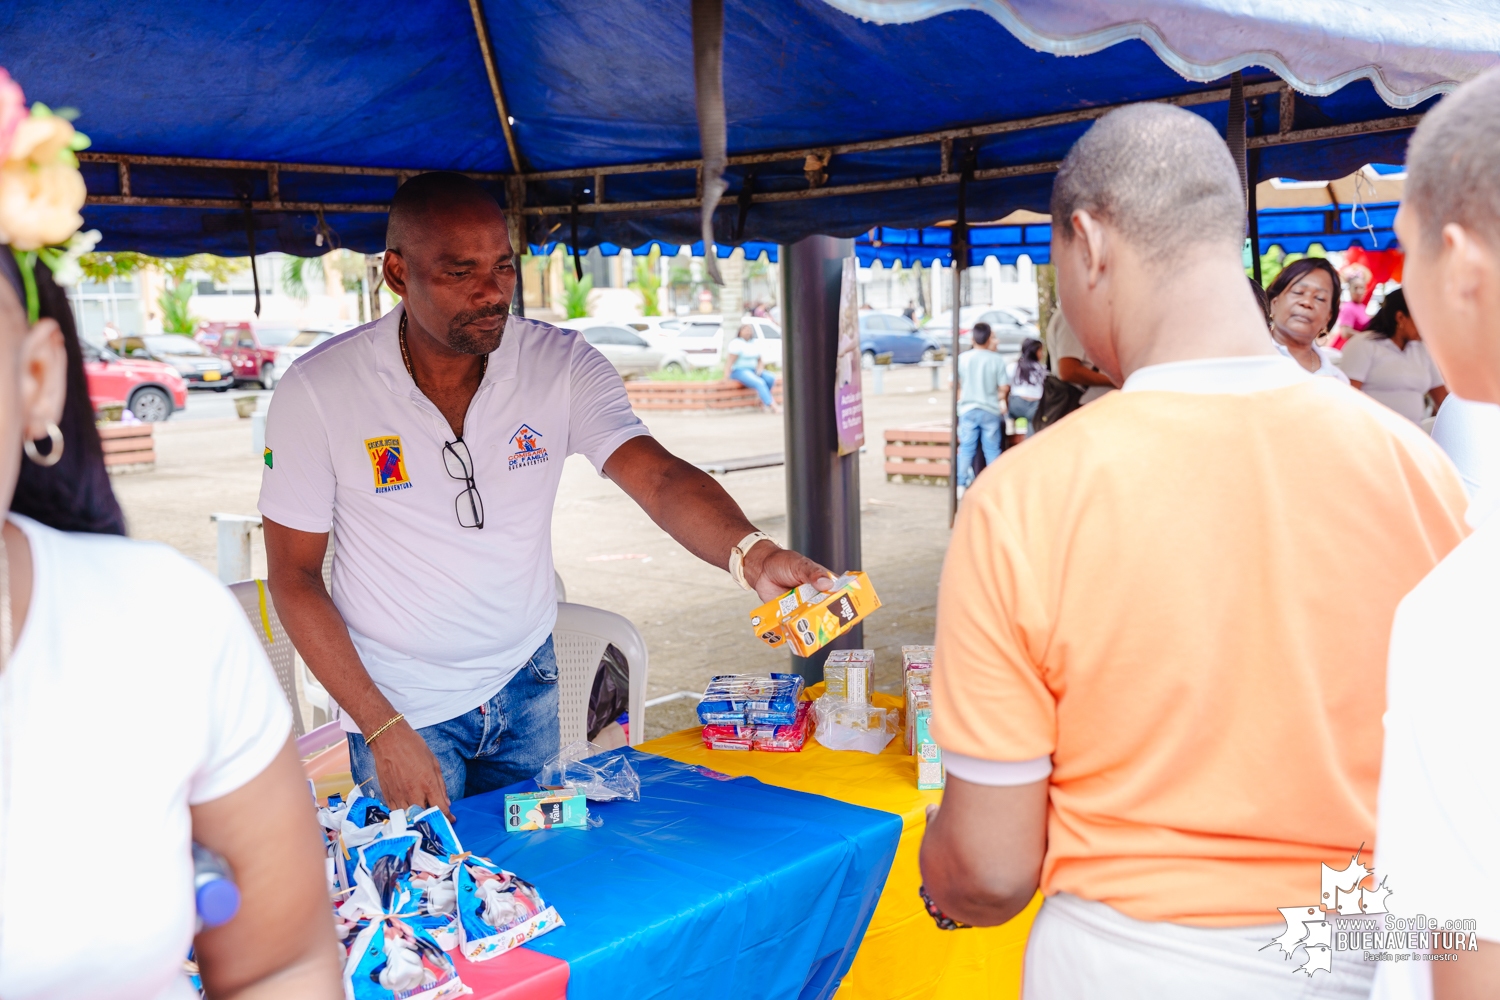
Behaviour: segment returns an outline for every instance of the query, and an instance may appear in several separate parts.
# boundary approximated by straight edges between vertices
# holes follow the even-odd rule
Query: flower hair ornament
[[[7,244],[19,267],[29,322],[35,323],[40,315],[35,275],[36,261],[45,262],[60,285],[75,284],[81,276],[78,259],[93,249],[102,236],[96,229],[80,234],[83,219],[79,212],[88,196],[75,153],[91,144],[87,136],[75,130],[71,122],[77,113],[67,108],[55,112],[39,101],[27,107],[22,89],[0,68],[0,244]]]

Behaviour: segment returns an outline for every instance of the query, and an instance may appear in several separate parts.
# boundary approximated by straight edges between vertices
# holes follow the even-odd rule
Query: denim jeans
[[[1023,399],[1012,394],[1007,401],[1008,412],[1012,419],[1023,418],[1027,420],[1027,436],[1035,429],[1034,424],[1036,415],[1039,408],[1040,399]]]
[[[558,668],[551,636],[519,671],[491,700],[456,718],[416,730],[434,754],[440,766],[450,801],[500,788],[533,777],[560,748],[559,720]],[[360,733],[348,733],[347,737],[354,780],[378,796],[379,790],[373,754]]]
[[[752,389],[759,395],[762,405],[768,408],[772,407],[774,402],[772,392],[776,379],[775,373],[765,371],[758,373],[753,368],[743,367],[731,371],[730,376],[743,385]]]
[[[972,471],[977,444],[982,443],[986,463],[991,464],[998,459],[1000,452],[1000,415],[975,407],[965,411],[959,415],[959,439],[958,458],[959,484],[965,487],[969,486],[973,478]]]

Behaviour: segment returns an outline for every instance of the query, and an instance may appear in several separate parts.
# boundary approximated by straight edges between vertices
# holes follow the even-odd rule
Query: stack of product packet
[[[699,720],[704,723],[703,741],[710,749],[741,750],[799,751],[804,744],[811,724],[808,703],[800,701],[804,682],[801,675],[775,673],[768,675],[720,675],[712,678],[698,707]]]
[[[873,706],[870,699],[874,653],[871,649],[841,649],[829,653],[824,668],[825,692],[814,704],[818,741],[833,750],[857,749],[877,754],[893,737],[898,724],[898,711]]]
[[[931,737],[930,726],[932,708],[931,699],[932,646],[909,646],[902,646],[904,698],[906,706],[906,733],[907,751],[916,758],[917,784],[918,789],[940,789],[944,787],[945,778],[940,749]]]

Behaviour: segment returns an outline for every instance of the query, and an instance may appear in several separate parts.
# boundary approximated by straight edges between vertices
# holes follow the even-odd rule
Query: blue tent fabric
[[[101,152],[421,170],[442,168],[502,174],[512,170],[470,14],[463,4],[374,0],[346,9],[287,0],[144,0],[125,9],[91,0],[16,0],[0,10],[0,61],[35,100],[81,110],[80,125]],[[1141,41],[1128,40],[1086,56],[1064,58],[1032,50],[986,13],[958,10],[906,25],[863,22],[819,0],[726,0],[724,72],[730,155],[872,140],[1135,101],[1177,97],[1225,86],[1184,80]],[[623,0],[584,7],[534,0],[482,0],[524,167],[533,171],[697,158],[688,4],[676,0]],[[852,237],[879,224],[913,229],[956,216],[956,184],[781,202],[752,202],[737,242],[786,243],[816,232]],[[245,253],[243,212],[184,207],[89,206],[84,218],[105,233],[100,249]],[[1402,162],[1407,133],[1391,133],[1270,147],[1258,154],[1258,177],[1341,177],[1367,162]],[[266,198],[266,172],[179,165],[133,166],[131,195],[182,198]],[[578,215],[580,245],[698,241],[696,207]],[[956,156],[973,146],[979,168],[1057,161],[1089,124],[1079,121],[956,142]],[[933,143],[833,157],[827,186],[938,174],[940,149]],[[280,171],[281,198],[340,203],[384,202],[399,178],[300,172],[289,168]],[[1359,80],[1325,97],[1298,97],[1295,126],[1305,128],[1390,117],[1391,111],[1368,81]],[[974,182],[968,192],[970,218],[1000,218],[1017,209],[1046,211],[1052,177],[1042,174]],[[716,216],[716,239],[728,244],[738,221],[737,195],[751,179],[756,194],[807,189],[801,161],[729,167],[730,190]],[[538,244],[571,234],[571,204],[591,201],[587,179],[531,181],[526,203],[552,213],[531,219],[530,241]],[[256,211],[256,249],[317,255],[315,218],[308,213]],[[607,201],[691,198],[696,190],[693,169],[608,177]],[[366,252],[383,248],[384,216],[353,212],[325,216],[342,246]],[[1276,133],[1281,109],[1274,95],[1252,100],[1249,117],[1255,134]],[[115,166],[93,163],[84,174],[93,195],[122,195]],[[1221,102],[1193,107],[1222,130],[1228,106]],[[1251,69],[1246,83],[1273,81],[1270,71]],[[503,180],[489,182],[503,202]]]
[[[1398,245],[1392,226],[1399,202],[1362,205],[1346,204],[1328,207],[1263,209],[1258,213],[1260,250],[1263,254],[1278,245],[1286,253],[1305,252],[1315,243],[1327,251],[1342,251],[1356,245],[1368,250],[1386,250]],[[877,227],[855,239],[855,254],[866,267],[878,260],[888,267],[898,262],[907,268],[919,262],[928,266],[935,262],[951,264],[951,227],[930,227],[918,230]],[[992,257],[1002,264],[1014,264],[1023,254],[1038,264],[1050,262],[1050,223],[1030,223],[1021,225],[970,227],[969,266],[979,266]]]
[[[533,883],[562,916],[566,925],[527,946],[568,962],[570,998],[821,1000],[831,997],[854,959],[893,861],[902,826],[900,816],[708,771],[630,749],[609,752],[627,757],[641,778],[641,801],[589,805],[603,820],[602,828],[504,833],[503,794],[537,787],[530,782],[453,803],[457,831],[466,849],[490,858]]]

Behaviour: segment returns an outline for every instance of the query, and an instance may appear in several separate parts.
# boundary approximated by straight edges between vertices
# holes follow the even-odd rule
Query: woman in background
[[[123,525],[104,473],[78,350],[53,318],[27,325],[18,271],[10,247],[0,246],[0,509],[9,512],[0,531],[0,997],[11,1000],[96,997],[189,1000],[196,995],[182,971],[188,948],[194,946],[205,988],[211,998],[339,998],[342,992],[316,819],[290,734],[290,709],[241,610],[213,578],[169,548],[116,537]],[[225,857],[241,890],[241,911],[227,924],[195,935],[193,841]],[[86,880],[70,890],[68,872],[82,858],[109,858],[111,867],[152,873],[146,882],[114,892]],[[41,264],[36,267],[41,300],[61,316],[67,304]],[[42,518],[38,521],[11,510],[12,502]]]
[[[1352,384],[1415,423],[1421,423],[1426,415],[1428,395],[1432,398],[1434,413],[1442,406],[1447,393],[1442,375],[1429,355],[1406,305],[1404,292],[1400,288],[1387,295],[1380,310],[1371,320],[1365,333],[1355,337],[1345,346],[1340,365]]]
[[[1034,424],[1048,370],[1041,358],[1042,342],[1034,338],[1026,338],[1022,343],[1018,359],[1006,366],[1001,390],[1008,414],[1013,421],[1026,420],[1025,431],[1018,430],[1014,436],[1017,442],[1026,438],[1034,431]]]
[[[1334,378],[1347,383],[1350,379],[1336,366],[1337,353],[1317,345],[1316,340],[1329,330],[1340,310],[1340,286],[1337,272],[1326,259],[1306,257],[1293,262],[1280,272],[1267,291],[1270,334],[1280,350],[1314,375]]]

